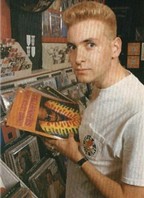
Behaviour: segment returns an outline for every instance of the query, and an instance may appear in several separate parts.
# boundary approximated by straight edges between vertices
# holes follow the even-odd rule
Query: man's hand
[[[69,134],[69,135],[68,139],[50,139],[46,138],[44,141],[45,145],[49,148],[49,147],[53,147],[54,149],[58,151],[62,154],[69,158],[71,160],[76,163],[78,161],[83,158],[83,156],[80,151],[79,148],[79,143],[75,141],[73,133]]]

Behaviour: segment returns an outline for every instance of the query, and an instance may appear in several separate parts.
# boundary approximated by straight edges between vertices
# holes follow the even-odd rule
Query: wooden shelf
[[[67,41],[67,39],[65,38],[58,37],[60,38],[49,37],[43,36],[42,39],[42,43],[66,43]]]
[[[44,69],[43,69],[32,71],[32,73],[24,77],[18,77],[14,79],[12,79],[6,80],[1,82],[1,87],[3,90],[3,87],[7,86],[14,87],[14,85],[16,82],[23,81],[27,81],[27,83],[30,79],[30,81],[35,78],[37,79],[39,77],[45,76],[45,75],[49,76],[50,75],[51,77],[51,74],[56,73],[63,70],[67,70],[71,69],[71,67],[67,67],[65,68],[60,69],[56,70],[50,70],[52,71]]]

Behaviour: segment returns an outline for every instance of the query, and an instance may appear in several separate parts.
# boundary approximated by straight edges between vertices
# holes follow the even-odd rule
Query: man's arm
[[[89,161],[86,161],[82,166],[82,171],[86,174],[89,179],[98,190],[102,193],[105,198],[144,198],[144,187],[142,187],[134,186],[122,183],[120,184],[114,181],[100,173]],[[48,146],[52,146],[61,153],[67,157],[72,161],[75,163],[76,163],[85,156],[79,151],[79,145],[74,139],[73,135],[71,134],[68,139],[64,140],[52,140],[46,139],[45,144]]]
[[[95,186],[103,195],[104,197],[109,198],[144,198],[144,187],[139,187],[126,184],[122,183],[123,184],[120,184],[110,179],[102,174],[98,171],[96,169],[89,161],[87,161],[82,165],[82,169],[85,174],[86,174],[89,179]]]

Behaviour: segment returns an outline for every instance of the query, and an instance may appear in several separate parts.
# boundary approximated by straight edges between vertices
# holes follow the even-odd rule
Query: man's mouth
[[[91,69],[85,68],[78,68],[74,70],[79,73],[89,71]]]

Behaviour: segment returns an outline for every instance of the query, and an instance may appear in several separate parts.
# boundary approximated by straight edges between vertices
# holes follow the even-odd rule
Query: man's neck
[[[129,73],[119,62],[118,64],[113,66],[113,64],[108,71],[107,70],[100,82],[95,81],[94,83],[94,87],[95,86],[100,89],[103,89],[111,86],[118,82],[130,74]]]
[[[130,74],[121,64],[119,64],[113,67],[111,67],[111,71],[110,69],[106,75],[106,79],[105,77],[101,82],[101,83],[95,81],[92,85],[92,89],[91,100],[95,99],[99,94],[100,90],[103,89],[107,88],[115,84],[121,80],[123,79]]]

